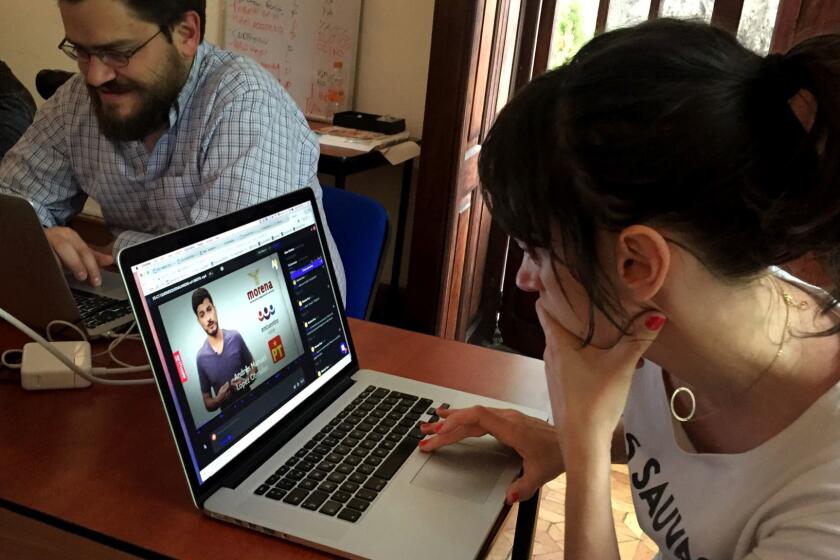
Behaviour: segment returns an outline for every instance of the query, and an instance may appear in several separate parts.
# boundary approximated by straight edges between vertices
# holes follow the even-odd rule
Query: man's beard
[[[133,80],[117,78],[98,87],[88,86],[90,98],[103,135],[113,141],[132,141],[139,140],[167,125],[169,110],[177,98],[185,82],[187,73],[185,65],[178,52],[173,50],[172,55],[167,57],[162,71],[158,72],[158,80],[150,84],[143,84]],[[118,116],[104,106],[99,96],[99,90],[108,93],[133,93],[139,97],[139,105],[131,114],[125,117]]]

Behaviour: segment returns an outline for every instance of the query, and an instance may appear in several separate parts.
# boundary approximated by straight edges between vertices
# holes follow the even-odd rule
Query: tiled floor
[[[650,560],[656,555],[657,547],[640,529],[634,512],[628,474],[626,467],[614,465],[612,475],[612,492],[613,516],[622,560]],[[538,522],[532,556],[533,560],[563,560],[563,551],[565,520],[564,515],[565,476],[561,476],[545,485],[542,492]],[[511,513],[488,557],[489,560],[505,560],[509,558],[514,532],[516,515]]]

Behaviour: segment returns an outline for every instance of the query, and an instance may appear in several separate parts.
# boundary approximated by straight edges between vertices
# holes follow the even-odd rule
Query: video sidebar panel
[[[159,341],[179,410],[199,470],[204,468],[238,440],[317,379],[348,353],[349,349],[317,231],[314,225],[206,270],[173,286],[146,296]]]
[[[291,292],[302,327],[302,336],[307,342],[316,369],[316,377],[320,376],[349,353],[346,334],[343,327],[335,295],[315,226],[311,226],[310,230],[298,232],[289,238],[299,236],[283,253],[287,268],[290,270]]]

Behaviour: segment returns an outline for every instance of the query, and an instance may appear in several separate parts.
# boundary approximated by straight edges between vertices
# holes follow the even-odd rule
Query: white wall
[[[429,58],[434,0],[363,0],[355,94],[355,110],[403,116],[413,137],[421,137]],[[0,56],[30,90],[38,104],[42,102],[35,89],[35,74],[43,68],[76,69],[75,64],[56,48],[64,35],[56,0],[1,0],[0,5]],[[348,179],[348,189],[369,195],[383,202],[391,215],[393,232],[398,209],[400,169],[386,168],[357,175]],[[222,14],[223,0],[207,0],[207,38],[209,42],[220,44],[222,36]],[[392,248],[388,249],[383,280],[389,282]],[[407,269],[408,255],[404,256],[404,270]],[[410,239],[406,238],[406,251],[410,246]],[[324,183],[330,183],[329,177],[322,177]],[[410,222],[406,233],[412,232]]]
[[[23,84],[28,88],[39,105],[42,101],[35,89],[35,76],[38,71],[45,68],[76,70],[76,64],[56,48],[64,36],[63,28],[56,0],[1,0],[0,5],[0,59],[4,60]]]
[[[408,129],[413,137],[420,138],[422,132],[431,40],[434,0],[363,0],[363,4],[355,94],[355,110],[380,114],[391,114],[405,117]],[[382,168],[347,178],[348,189],[376,198],[385,204],[391,218],[391,236],[383,267],[382,281],[390,283],[390,276],[397,216],[401,174],[401,168]],[[406,284],[413,219],[413,199],[416,192],[416,179],[417,161],[415,161],[414,183],[411,190],[412,202],[409,208],[402,262],[401,286]]]
[[[419,137],[422,131],[424,108],[430,49],[434,0],[363,0],[363,5],[355,97],[356,110],[384,114],[393,114],[405,117],[409,129],[414,136]]]

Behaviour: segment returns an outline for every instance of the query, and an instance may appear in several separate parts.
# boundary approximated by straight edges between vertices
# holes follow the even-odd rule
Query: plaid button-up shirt
[[[114,254],[126,246],[308,186],[315,191],[336,269],[341,293],[345,297],[345,279],[341,261],[320,207],[321,189],[316,176],[320,144],[297,106],[271,75],[251,59],[232,54],[207,43],[200,44],[186,82],[169,113],[169,127],[149,154],[142,141],[113,142],[102,136],[82,75],[75,76],[40,108],[30,128],[0,163],[0,189],[19,194],[32,202],[44,227],[66,224],[81,209],[88,195],[100,203],[105,221],[115,235]]]

